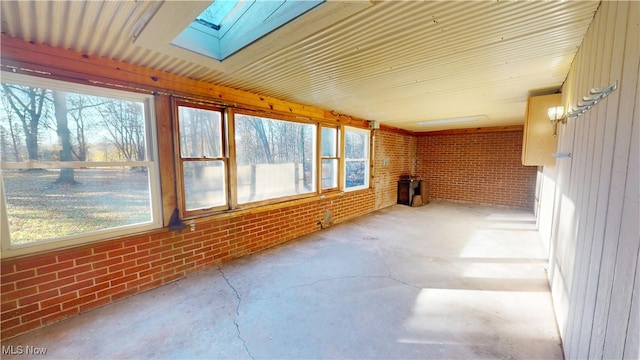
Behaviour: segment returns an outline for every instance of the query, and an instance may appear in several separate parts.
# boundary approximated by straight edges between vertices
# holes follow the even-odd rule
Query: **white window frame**
[[[330,125],[326,124],[319,124],[318,128],[319,148],[318,152],[319,160],[318,164],[319,182],[319,186],[318,188],[321,193],[326,192],[335,191],[339,189],[341,184],[340,178],[342,169],[341,164],[342,159],[341,155],[342,151],[342,146],[341,142],[342,138],[341,134],[343,133],[341,126],[333,124]],[[336,186],[324,188],[323,185],[323,160],[333,160],[337,161],[336,178]],[[324,137],[323,138],[322,131],[324,128],[336,130],[335,143],[335,156],[325,156],[322,154]]]
[[[370,164],[371,142],[371,130],[348,126],[344,126],[344,140],[342,145],[344,162],[342,171],[343,175],[343,183],[342,185],[345,192],[367,189],[370,187]],[[358,133],[366,135],[367,141],[365,148],[365,158],[352,159],[347,157],[346,145],[347,132]],[[359,186],[347,187],[347,163],[350,161],[365,161],[365,183]]]
[[[26,162],[18,163],[2,162],[0,168],[0,257],[3,258],[76,245],[162,228],[163,224],[159,166],[157,159],[157,133],[155,117],[154,97],[150,94],[144,94],[78,84],[6,72],[2,72],[2,82],[8,82],[33,87],[50,89],[96,96],[100,96],[123,100],[140,102],[144,103],[146,135],[146,152],[148,160],[127,162],[81,162],[39,161],[35,164]],[[148,167],[151,222],[142,223],[122,226],[59,237],[23,244],[11,244],[4,190],[2,183],[2,168],[15,168],[44,167],[52,168],[69,167],[77,168],[84,167],[94,168],[130,166],[141,165]]]

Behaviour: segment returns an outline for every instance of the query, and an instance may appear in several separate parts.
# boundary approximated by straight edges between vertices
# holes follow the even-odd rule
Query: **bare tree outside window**
[[[238,203],[245,203],[312,192],[316,191],[315,179],[316,125],[272,119],[242,114],[235,114],[235,130]]]
[[[0,166],[6,209],[0,216],[7,216],[11,245],[37,244],[43,241],[73,238],[134,226],[142,227],[155,226],[159,223],[159,213],[152,205],[151,183],[158,181],[156,172],[148,171],[155,165],[148,158],[147,127],[149,123],[144,104],[151,97],[134,94],[130,96],[119,91],[117,97],[100,96],[96,93],[117,93],[109,90],[90,90],[91,94],[75,93],[55,87],[48,88],[32,87],[20,84],[20,79],[29,77],[16,76],[16,83],[2,83],[0,87],[0,143],[2,154]],[[53,84],[57,82],[38,79],[37,83]],[[142,100],[122,100],[128,98]]]
[[[45,107],[47,90],[17,85],[2,83],[3,94],[2,95],[9,107],[21,122],[22,128],[22,132],[26,146],[29,160],[39,160],[38,141],[39,133],[46,117],[43,113],[50,109]],[[7,109],[6,119],[11,118]]]

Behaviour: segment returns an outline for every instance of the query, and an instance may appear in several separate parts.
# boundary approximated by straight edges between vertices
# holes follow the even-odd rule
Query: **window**
[[[279,120],[244,114],[235,114],[236,183],[237,199],[239,204],[244,204],[264,200],[316,192],[315,178],[316,174],[316,125]]]
[[[179,195],[186,215],[194,214],[198,210],[207,210],[217,208],[227,208],[227,159],[224,155],[226,148],[224,144],[224,133],[222,113],[222,109],[202,107],[197,108],[192,105],[178,104],[179,142],[179,164],[183,191]]]
[[[323,4],[321,0],[290,1],[282,0],[256,1],[217,0],[210,5],[186,28],[173,40],[172,44],[194,51],[221,61],[232,55],[241,49],[305,13]]]
[[[369,188],[369,144],[370,134],[369,130],[350,127],[345,127],[345,183],[344,187],[346,191]]]
[[[2,183],[1,223],[8,225],[1,228],[3,254],[15,254],[83,242],[161,227],[158,171],[155,160],[155,135],[151,96],[3,73],[3,81],[0,88],[0,179]]]
[[[321,129],[321,139],[322,143],[321,148],[321,185],[323,190],[337,188],[338,186],[339,170],[339,131],[338,127],[327,127],[323,126]]]

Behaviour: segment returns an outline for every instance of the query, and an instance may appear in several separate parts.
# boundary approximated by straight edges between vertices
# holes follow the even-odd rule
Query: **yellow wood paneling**
[[[553,126],[548,117],[548,108],[561,105],[562,99],[562,94],[558,94],[530,97],[528,101],[525,119],[522,158],[523,165],[531,166],[548,165],[555,165],[555,158],[551,155],[556,152],[557,146],[557,139],[553,134]]]

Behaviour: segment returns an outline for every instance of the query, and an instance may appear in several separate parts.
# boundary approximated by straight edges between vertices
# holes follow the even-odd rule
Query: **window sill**
[[[329,200],[342,197],[349,194],[374,191],[370,188],[357,190],[347,192],[338,190],[332,191],[318,195],[317,194],[311,195],[301,198],[284,200],[266,204],[251,205],[241,208],[216,212],[187,217],[181,219],[186,221],[190,220],[205,219],[227,219],[249,214],[261,213],[267,211],[273,210],[306,204],[311,202],[315,202],[325,200]]]

